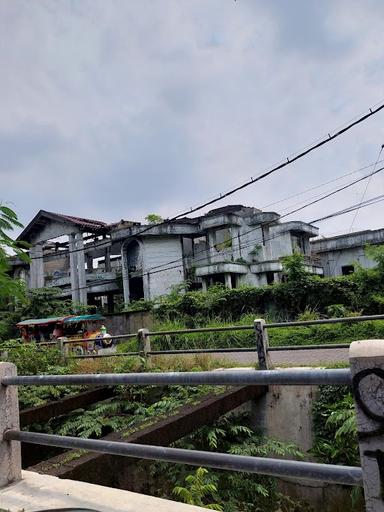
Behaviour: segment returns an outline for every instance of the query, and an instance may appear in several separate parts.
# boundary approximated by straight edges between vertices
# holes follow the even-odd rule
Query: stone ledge
[[[45,509],[64,508],[72,507],[93,509],[102,512],[195,512],[207,510],[203,508],[131,492],[87,483],[61,479],[51,476],[41,475],[33,472],[23,471],[21,481],[0,489],[0,508],[12,512],[17,512],[21,510],[28,512]]]

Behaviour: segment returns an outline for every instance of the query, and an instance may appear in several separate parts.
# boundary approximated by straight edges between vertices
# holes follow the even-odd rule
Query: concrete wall
[[[170,292],[172,287],[181,283],[184,281],[184,270],[182,256],[182,246],[181,239],[177,237],[160,237],[152,238],[146,237],[143,242],[143,262],[144,282],[144,294],[146,299],[152,299],[158,296],[164,295]],[[173,267],[171,270],[154,273],[144,274],[153,267],[158,267],[153,270],[162,270],[163,267],[159,268],[159,265],[164,265],[164,269],[168,267]],[[176,263],[168,264],[174,260],[180,260]]]
[[[33,239],[32,244],[34,244],[56,238],[60,236],[67,235],[80,231],[76,227],[71,224],[62,223],[58,222],[52,221],[50,223],[43,227],[39,233],[35,235]]]
[[[335,276],[342,275],[342,267],[348,265],[352,265],[358,262],[365,268],[372,268],[377,264],[373,261],[365,256],[363,247],[354,247],[340,250],[331,250],[333,251],[319,253],[320,260],[323,267],[325,276]]]
[[[153,325],[153,315],[148,311],[138,311],[136,312],[127,312],[105,315],[105,324],[109,333],[112,335],[118,335],[130,333],[136,333],[141,328],[146,328],[151,329]]]
[[[314,439],[312,412],[313,403],[318,395],[318,386],[269,386],[268,393],[254,402],[252,413],[254,426],[261,428],[267,436],[284,442],[293,443],[306,455],[304,460],[314,460],[308,453],[312,447]],[[285,478],[277,480],[279,488],[284,494],[304,500],[312,506],[314,512],[343,512],[351,510],[351,494],[352,488],[320,482]],[[363,503],[359,503],[353,512],[360,512],[364,510]]]

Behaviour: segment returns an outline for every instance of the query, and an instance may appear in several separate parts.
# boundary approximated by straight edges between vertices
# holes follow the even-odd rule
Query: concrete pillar
[[[126,247],[124,243],[123,242],[121,249],[121,258],[122,274],[123,288],[124,302],[127,306],[130,302],[129,276],[128,265]]]
[[[208,251],[208,260],[210,263],[214,263],[216,261],[217,251],[214,246],[215,246],[216,242],[216,234],[214,231],[210,231],[207,233]]]
[[[31,259],[30,263],[30,267],[29,288],[34,290],[37,286],[37,272],[35,254],[35,248],[33,245],[29,250],[29,255]]]
[[[384,340],[364,340],[351,343],[349,353],[352,382],[352,388],[355,400],[356,414],[359,445],[364,487],[365,503],[367,512],[384,512],[384,498],[383,493],[384,483],[384,350]]]
[[[202,291],[206,292],[207,290],[207,279],[203,277],[202,280]]]
[[[107,272],[111,272],[112,269],[111,264],[110,254],[111,252],[111,247],[106,247],[105,252],[105,271]]]
[[[79,285],[77,267],[77,256],[76,245],[75,234],[70,234],[69,237],[70,266],[71,290],[72,302],[76,302],[76,303],[80,302]]]
[[[138,351],[143,353],[144,357],[147,358],[149,354],[147,353],[151,351],[151,345],[150,340],[149,331],[147,328],[143,328],[138,330]]]
[[[256,340],[256,344],[258,355],[258,362],[260,370],[266,370],[272,367],[270,359],[268,352],[269,342],[268,335],[264,319],[255,319],[254,322],[255,334]]]
[[[13,386],[5,386],[1,385],[1,378],[16,375],[16,366],[10,363],[0,362],[0,488],[21,479],[21,446],[19,442],[13,441],[4,441],[3,436],[5,431],[12,429],[19,430],[19,412],[17,387]]]
[[[232,289],[232,285],[231,274],[229,273],[225,273],[225,287],[231,289]]]
[[[91,254],[86,254],[86,258],[87,268],[88,272],[92,272],[93,270],[93,259]]]
[[[231,248],[233,260],[235,261],[243,256],[242,255],[242,254],[240,242],[240,228],[231,227],[230,232],[230,236],[232,244],[232,248]]]
[[[36,284],[36,288],[43,288],[45,283],[44,276],[44,272],[43,251],[43,245],[38,243],[35,247],[35,258]]]
[[[87,291],[86,284],[85,261],[83,236],[82,233],[75,234],[77,253],[77,265],[79,288],[79,298],[81,304],[86,305],[87,303]]]

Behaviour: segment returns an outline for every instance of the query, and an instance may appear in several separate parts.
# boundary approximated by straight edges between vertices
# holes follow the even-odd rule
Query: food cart
[[[116,348],[112,338],[107,332],[103,324],[105,318],[99,314],[91,314],[87,315],[72,315],[60,317],[53,317],[38,319],[30,319],[19,322],[16,326],[20,329],[22,338],[26,342],[46,343],[60,340],[65,348],[67,352],[71,352],[77,355],[93,354],[105,352],[115,352]]]

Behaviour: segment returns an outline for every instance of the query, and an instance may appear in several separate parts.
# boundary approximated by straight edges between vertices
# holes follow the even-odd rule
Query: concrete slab
[[[21,481],[0,489],[0,509],[12,512],[29,512],[46,509],[65,508],[71,507],[91,509],[102,512],[199,512],[207,509],[199,507],[130,492],[87,483],[68,480],[62,480],[56,477],[43,475],[31,472],[23,471]]]

